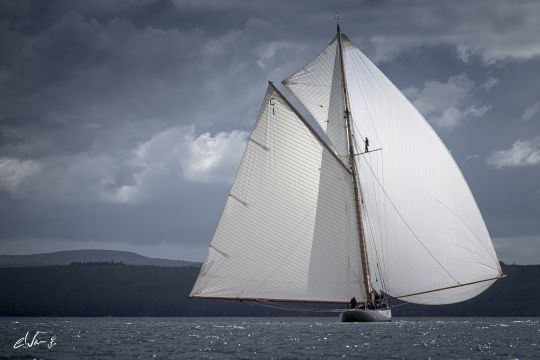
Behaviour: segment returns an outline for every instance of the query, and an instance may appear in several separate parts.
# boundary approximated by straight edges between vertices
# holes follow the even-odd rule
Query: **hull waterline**
[[[341,313],[340,318],[342,322],[390,322],[392,318],[391,309],[372,309],[374,310],[366,309],[347,309]]]

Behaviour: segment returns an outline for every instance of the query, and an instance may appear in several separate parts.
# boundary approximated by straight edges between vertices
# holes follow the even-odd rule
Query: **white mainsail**
[[[342,34],[344,72],[356,142],[357,163],[362,195],[362,215],[373,287],[396,297],[412,294],[423,293],[415,296],[403,297],[407,301],[426,304],[439,304],[459,302],[474,297],[491,285],[502,272],[489,235],[479,210],[467,184],[448,150],[425,119],[381,71]],[[337,37],[316,59],[283,82],[315,118],[326,132],[331,142],[340,144],[343,137],[332,132],[318,112],[331,104],[331,94],[340,90],[330,84],[341,84],[341,72]],[[371,152],[364,154],[363,139],[369,137]],[[335,62],[327,60],[335,53]],[[444,287],[449,289],[430,292]],[[328,126],[332,123],[328,113]],[[336,147],[339,153],[342,145]]]
[[[488,232],[473,196],[459,168],[446,147],[428,123],[417,110],[379,69],[343,35],[344,69],[357,141],[368,136],[371,149],[383,149],[358,156],[358,165],[365,210],[363,214],[371,268],[370,273],[379,275],[385,283],[386,291],[393,296],[399,296],[455,286],[451,289],[402,298],[407,301],[426,304],[439,304],[459,302],[474,297],[491,285],[496,280],[482,281],[496,278],[501,275],[501,269]],[[457,286],[468,283],[476,283],[466,286]]]
[[[258,119],[248,142],[245,153],[200,274],[190,296],[212,298],[253,299],[324,302],[348,302],[352,295],[364,300],[358,236],[356,228],[351,176],[349,170],[329,149],[274,87],[269,85]]]

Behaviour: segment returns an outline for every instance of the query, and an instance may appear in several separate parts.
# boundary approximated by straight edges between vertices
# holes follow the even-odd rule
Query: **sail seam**
[[[492,260],[496,263],[498,263],[497,259],[493,259],[492,254],[478,238],[471,228],[460,218],[456,212],[443,202],[437,198],[433,196],[431,197],[433,198],[446,208],[464,225],[474,238],[486,252],[490,258],[490,260]]]
[[[370,170],[370,171],[388,200],[398,215],[407,227],[414,237],[426,251],[436,262],[457,284],[461,284],[442,264],[431,252],[420,239],[399,211],[387,193],[372,169],[368,162],[362,156],[361,158],[365,160],[366,164]]]

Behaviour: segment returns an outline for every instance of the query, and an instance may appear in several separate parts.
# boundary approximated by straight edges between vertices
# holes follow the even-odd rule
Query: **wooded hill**
[[[199,300],[186,298],[199,272],[199,267],[167,267],[132,265],[113,263],[86,263],[56,266],[0,268],[0,316],[337,316],[337,314],[316,313],[303,311],[289,311],[254,305],[248,302]],[[508,275],[479,296],[466,302],[443,306],[422,306],[410,304],[394,307],[393,316],[540,316],[540,265],[503,265],[503,272]],[[305,305],[311,309],[315,306]]]

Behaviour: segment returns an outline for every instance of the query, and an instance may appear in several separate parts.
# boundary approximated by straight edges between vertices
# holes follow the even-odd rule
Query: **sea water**
[[[337,318],[0,318],[0,358],[57,359],[95,359],[106,358],[129,359],[333,359],[341,358],[368,359],[528,359],[540,359],[540,318],[397,318],[389,323],[340,323]]]

